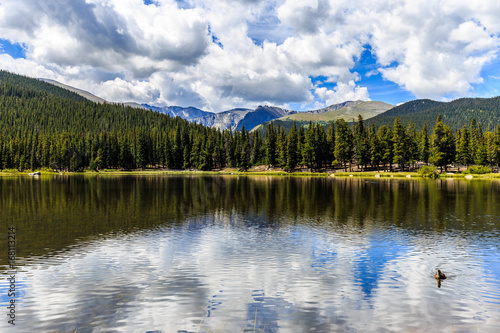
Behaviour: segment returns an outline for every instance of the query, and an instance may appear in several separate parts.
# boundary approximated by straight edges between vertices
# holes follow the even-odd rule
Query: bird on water
[[[434,275],[435,279],[440,280],[446,279],[446,275],[443,273],[438,269],[436,274],[435,277]]]

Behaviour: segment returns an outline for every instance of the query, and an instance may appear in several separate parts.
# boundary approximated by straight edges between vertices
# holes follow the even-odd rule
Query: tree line
[[[246,170],[254,165],[265,165],[291,171],[304,167],[316,170],[328,168],[339,168],[346,171],[355,164],[362,170],[410,171],[418,162],[429,163],[445,169],[453,163],[465,166],[480,165],[498,166],[500,162],[500,125],[493,131],[483,132],[473,118],[469,128],[465,126],[454,134],[439,117],[431,133],[429,133],[426,124],[419,133],[411,123],[405,127],[397,118],[392,126],[384,125],[376,129],[374,125],[365,129],[363,120],[360,116],[353,127],[341,119],[327,126],[312,124],[307,127],[293,127],[287,134],[282,127],[275,127],[270,122],[263,137],[258,130],[249,134],[244,128],[240,131],[219,130],[188,123],[180,119],[169,118],[175,125],[170,129],[142,129],[127,131],[114,130],[97,133],[70,132],[48,133],[41,131],[16,131],[6,135],[0,134],[0,169],[16,169],[21,170],[47,168],[58,170],[73,171],[108,169],[137,169],[154,168],[211,170],[232,167]]]
[[[258,131],[249,132],[244,128],[238,131],[214,129],[157,112],[110,104],[100,104],[84,100],[79,96],[68,91],[51,85],[49,90],[39,81],[0,71],[0,169],[34,170],[44,168],[68,171],[111,169],[138,169],[153,168],[215,170],[229,167],[247,170],[252,166],[263,165],[278,167],[290,172],[302,168],[317,170],[335,168],[346,170],[356,164],[361,170],[413,170],[418,163],[430,163],[446,170],[449,164],[498,166],[500,162],[500,126],[486,132],[475,119],[454,133],[439,116],[431,131],[425,123],[419,132],[411,121],[406,127],[397,117],[392,124],[367,127],[361,116],[351,125],[342,119],[332,122],[327,126],[311,123],[305,126],[293,126],[287,133],[283,127],[269,123],[264,132]]]

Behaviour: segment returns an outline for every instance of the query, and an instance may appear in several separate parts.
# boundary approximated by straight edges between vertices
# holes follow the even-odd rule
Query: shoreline
[[[0,177],[26,176],[28,177],[53,176],[62,175],[66,176],[71,175],[100,176],[111,175],[115,176],[140,175],[203,175],[211,176],[222,175],[249,176],[262,176],[299,177],[352,178],[408,178],[431,179],[427,177],[423,177],[416,172],[380,172],[374,171],[362,172],[358,171],[348,172],[293,172],[289,173],[281,170],[268,170],[266,171],[258,170],[242,172],[237,170],[227,169],[216,171],[178,170],[164,170],[160,169],[140,170],[129,170],[131,171],[107,169],[99,171],[65,172],[58,172],[43,170],[28,171],[6,170],[0,171]],[[500,173],[474,174],[443,173],[436,179],[463,179],[470,180],[474,179],[493,180],[500,180]],[[41,176],[33,176],[29,173],[39,171]]]

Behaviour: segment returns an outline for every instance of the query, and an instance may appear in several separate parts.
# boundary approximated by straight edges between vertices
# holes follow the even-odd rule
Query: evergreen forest
[[[404,124],[409,124],[410,121],[415,124],[417,130],[422,129],[424,123],[430,124],[436,120],[440,114],[444,122],[455,132],[461,129],[465,125],[469,126],[473,119],[485,129],[489,129],[494,130],[497,124],[500,124],[500,97],[492,98],[462,98],[454,100],[450,102],[439,102],[426,99],[414,100],[395,107],[381,114],[367,120],[368,125],[375,124],[376,127],[390,123],[394,123],[396,117]]]
[[[410,117],[406,127],[397,116],[390,124],[368,126],[361,116],[351,124],[342,119],[325,125],[310,123],[304,126],[295,125],[288,131],[271,123],[262,131],[249,132],[244,128],[237,131],[210,128],[154,111],[128,107],[120,104],[97,104],[69,91],[38,80],[0,71],[0,169],[34,170],[46,168],[61,171],[76,171],[109,169],[126,170],[154,168],[164,168],[174,170],[218,170],[229,167],[246,171],[252,166],[265,165],[271,167],[279,167],[290,172],[302,168],[320,170],[336,168],[346,170],[354,165],[363,170],[412,170],[423,163],[429,163],[446,170],[450,164],[464,166],[479,165],[497,168],[500,163],[500,125],[492,128],[490,120],[480,119],[489,124],[486,131],[475,117],[466,125],[454,131],[447,125],[445,117],[438,115],[434,124],[424,124],[418,129]]]

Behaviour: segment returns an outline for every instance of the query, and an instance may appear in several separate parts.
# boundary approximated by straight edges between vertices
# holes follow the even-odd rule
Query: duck
[[[445,274],[443,273],[438,269],[436,274],[435,277],[434,275],[435,279],[440,280],[446,279],[447,278]]]

